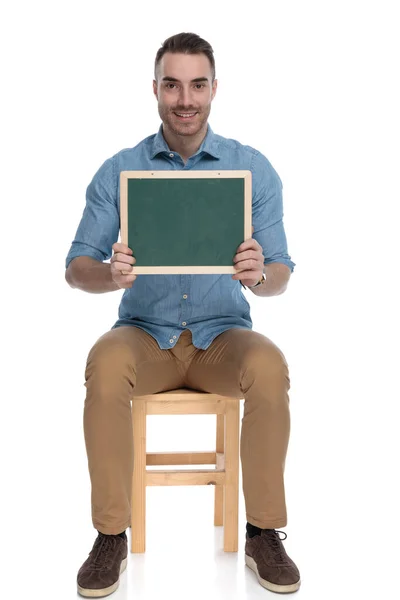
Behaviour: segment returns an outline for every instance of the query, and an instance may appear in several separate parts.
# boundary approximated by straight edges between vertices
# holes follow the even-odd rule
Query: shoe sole
[[[272,592],[281,593],[292,593],[298,590],[301,584],[301,580],[293,584],[285,585],[278,585],[261,578],[258,571],[257,565],[253,558],[245,554],[245,562],[248,567],[256,573],[260,585]]]
[[[100,589],[89,589],[83,588],[78,585],[78,590],[79,594],[85,597],[99,597],[106,596],[114,592],[118,588],[119,584],[119,577],[116,582],[110,586],[106,588]],[[122,560],[120,568],[120,575],[126,569],[127,563],[127,558]]]

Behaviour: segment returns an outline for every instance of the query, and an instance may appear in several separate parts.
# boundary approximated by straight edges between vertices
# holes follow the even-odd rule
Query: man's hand
[[[122,289],[131,288],[138,275],[131,274],[131,267],[136,261],[132,254],[132,250],[126,245],[121,243],[114,243],[112,247],[114,253],[110,260],[111,268],[111,275],[114,282]]]
[[[261,245],[253,238],[242,243],[237,249],[237,253],[233,260],[237,273],[231,277],[233,279],[240,280],[244,285],[249,287],[255,285],[261,278],[264,271],[264,257]],[[254,232],[254,227],[252,227],[252,231]]]

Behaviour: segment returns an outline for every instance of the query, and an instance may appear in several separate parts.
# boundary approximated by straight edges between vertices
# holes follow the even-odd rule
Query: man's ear
[[[216,80],[215,79],[212,85],[212,93],[211,100],[213,100],[215,96],[217,91],[218,81]]]
[[[153,80],[153,92],[157,100],[158,100],[157,84],[156,80]]]

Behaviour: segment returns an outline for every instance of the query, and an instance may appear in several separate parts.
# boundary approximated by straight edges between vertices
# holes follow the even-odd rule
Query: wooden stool
[[[134,452],[134,463],[132,487],[131,518],[131,553],[145,553],[146,486],[195,485],[215,485],[214,518],[214,525],[224,526],[224,552],[238,552],[238,512],[240,399],[186,389],[178,389],[151,395],[134,397],[132,401],[132,409]],[[146,415],[177,415],[200,414],[216,414],[217,427],[216,434],[216,452],[206,452],[146,453]],[[147,470],[146,465],[208,465],[217,465],[212,469],[170,470]]]

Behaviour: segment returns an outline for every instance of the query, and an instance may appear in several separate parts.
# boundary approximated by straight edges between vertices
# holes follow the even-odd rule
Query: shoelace
[[[115,550],[116,544],[116,538],[111,536],[102,535],[98,537],[97,545],[97,551],[94,556],[91,566],[94,570],[106,570],[109,565],[108,560],[110,556],[111,551]]]
[[[284,531],[277,530],[269,531],[263,533],[268,539],[269,545],[273,553],[275,558],[282,564],[288,564],[288,559],[285,553],[281,543],[283,541],[287,538],[287,535]],[[279,534],[281,533],[286,537],[280,538]]]

